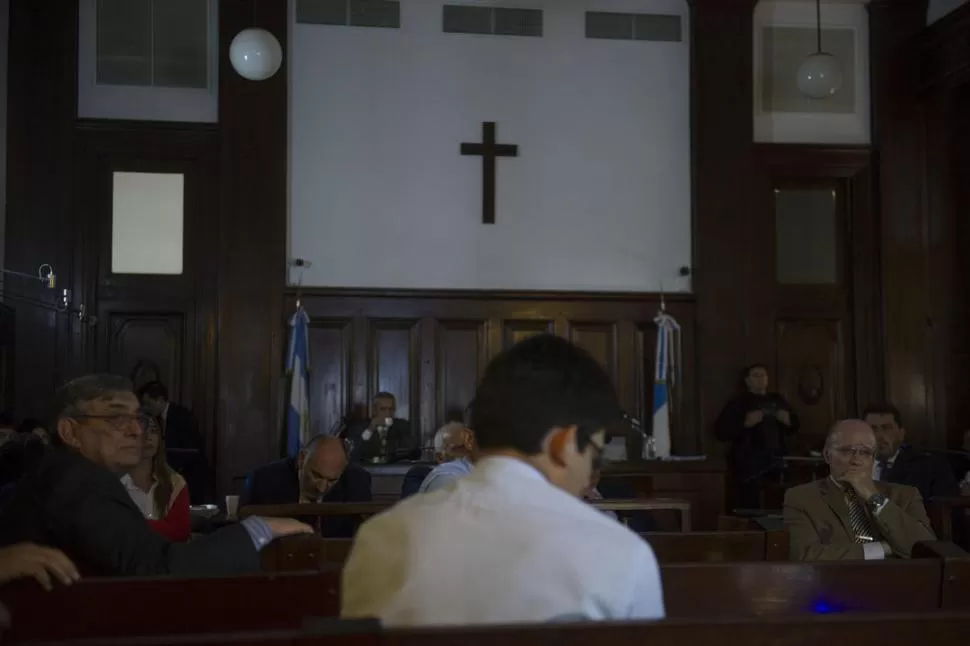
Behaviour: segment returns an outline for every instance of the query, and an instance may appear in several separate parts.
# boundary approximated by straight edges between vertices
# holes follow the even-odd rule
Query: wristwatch
[[[888,503],[888,499],[884,494],[876,493],[867,500],[871,512],[875,515]]]

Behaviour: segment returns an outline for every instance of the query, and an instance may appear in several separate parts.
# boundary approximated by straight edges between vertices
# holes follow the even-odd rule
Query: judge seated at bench
[[[121,477],[141,462],[143,435],[148,423],[128,380],[112,375],[89,375],[67,383],[55,397],[52,446],[36,467],[18,482],[0,510],[0,546],[29,542],[60,549],[85,573],[101,576],[208,575],[257,571],[261,568],[258,552],[276,537],[313,531],[310,527],[290,519],[252,518],[185,544],[170,541],[152,530],[122,484]]]
[[[420,449],[412,434],[411,426],[407,420],[396,418],[396,400],[393,394],[381,391],[373,398],[371,420],[360,420],[350,423],[345,436],[350,446],[350,458],[351,462],[386,463],[420,458]]]
[[[765,478],[779,473],[782,467],[781,459],[787,452],[786,439],[799,431],[799,419],[787,401],[781,395],[768,390],[769,380],[767,367],[761,364],[754,364],[745,369],[743,375],[744,393],[728,402],[715,422],[715,433],[718,440],[731,443],[730,458],[735,485],[734,506],[749,509],[762,507],[760,497],[762,482]]]
[[[830,469],[830,477],[790,489],[786,492],[784,504],[784,521],[790,535],[791,558],[797,560],[884,559],[888,557],[909,558],[914,544],[919,541],[935,539],[918,490],[908,486],[873,481],[872,472],[877,440],[870,426],[861,420],[844,420],[834,425],[826,439],[824,457]]]
[[[896,484],[908,485],[917,488],[925,501],[935,497],[947,497],[960,495],[959,485],[949,462],[941,456],[928,452],[916,450],[904,443],[905,431],[899,410],[889,404],[868,405],[863,414],[863,418],[873,429],[876,439],[876,454],[873,469],[873,479]]]
[[[486,369],[472,405],[472,421],[478,452],[475,470],[446,489],[410,497],[362,525],[342,574],[342,618],[378,618],[387,626],[492,624],[553,621],[565,618],[610,619],[653,619],[665,616],[658,563],[648,542],[580,499],[602,457],[606,427],[620,419],[620,405],[609,375],[590,354],[558,336],[539,335],[520,342],[494,359]]]
[[[310,439],[295,458],[286,458],[257,469],[249,474],[240,501],[240,507],[252,505],[277,505],[299,503],[341,503],[368,502],[372,500],[371,475],[360,466],[349,464],[344,442],[335,436],[320,434]],[[321,535],[331,538],[352,538],[361,522],[357,516],[332,516],[321,524]]]
[[[473,455],[475,450],[474,433],[459,422],[450,422],[437,431],[434,440],[435,457],[439,464],[425,477],[419,489],[419,493],[426,493],[445,488],[453,482],[471,473],[473,468]]]

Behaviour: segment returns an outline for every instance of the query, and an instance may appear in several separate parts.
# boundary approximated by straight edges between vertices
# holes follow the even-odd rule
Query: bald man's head
[[[324,435],[312,439],[298,457],[301,494],[304,499],[316,501],[327,493],[339,480],[347,466],[347,456],[342,440],[336,437]]]
[[[470,457],[474,449],[474,438],[471,431],[458,422],[451,422],[438,430],[435,435],[434,444],[436,459],[440,462],[446,462],[462,458]]]
[[[839,479],[850,471],[863,470],[871,473],[873,464],[876,441],[872,428],[864,421],[857,419],[850,419],[837,422],[831,429],[826,439],[824,456],[833,477]]]

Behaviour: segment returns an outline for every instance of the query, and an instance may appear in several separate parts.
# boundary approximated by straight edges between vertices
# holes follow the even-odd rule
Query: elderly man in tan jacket
[[[830,470],[830,477],[787,490],[784,502],[784,520],[790,535],[790,553],[793,560],[827,560],[909,558],[914,544],[919,541],[935,539],[919,493],[914,487],[872,481],[872,473],[876,440],[872,429],[862,420],[845,420],[834,424],[826,440],[824,456]]]

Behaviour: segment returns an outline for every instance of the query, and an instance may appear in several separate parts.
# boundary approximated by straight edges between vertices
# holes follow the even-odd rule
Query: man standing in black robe
[[[760,494],[761,484],[764,477],[779,473],[783,466],[780,458],[787,453],[786,438],[799,430],[799,419],[786,400],[778,393],[768,392],[768,370],[764,364],[755,364],[746,368],[743,375],[745,392],[727,403],[715,423],[715,434],[719,440],[731,443],[729,458],[735,481],[736,499],[734,506],[749,509],[761,508]]]

